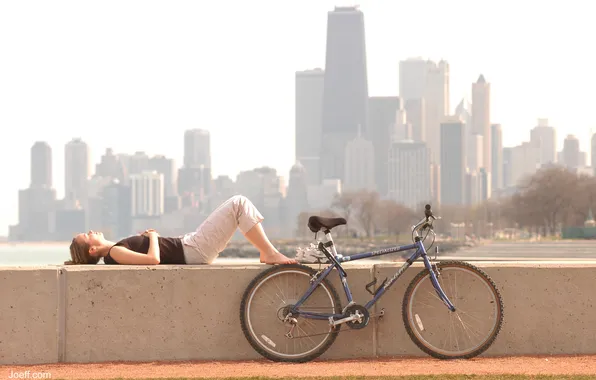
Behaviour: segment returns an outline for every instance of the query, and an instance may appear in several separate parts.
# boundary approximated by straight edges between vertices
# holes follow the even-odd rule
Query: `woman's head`
[[[70,250],[71,260],[65,262],[64,265],[98,264],[97,263],[101,257],[101,249],[107,244],[101,232],[90,231],[87,233],[83,233],[76,235],[73,239],[69,248]]]

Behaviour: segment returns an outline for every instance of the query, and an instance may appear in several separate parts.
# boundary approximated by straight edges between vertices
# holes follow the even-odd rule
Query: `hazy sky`
[[[182,162],[184,129],[203,128],[211,131],[213,173],[234,176],[240,171],[269,164],[286,177],[294,160],[294,72],[298,70],[324,66],[327,12],[335,5],[351,5],[344,0],[164,1],[39,1],[7,0],[0,1],[0,157],[3,179],[0,189],[0,235],[7,233],[8,225],[18,223],[17,191],[30,185],[30,148],[36,140],[47,140],[53,148],[54,186],[63,197],[64,145],[73,137],[81,137],[91,145],[93,162],[97,162],[107,146],[121,152],[145,151],[150,154],[162,153]],[[447,60],[451,67],[451,104],[452,110],[463,96],[469,96],[472,82],[482,73],[492,85],[492,121],[502,123],[504,144],[509,147],[529,138],[529,131],[540,117],[548,118],[558,129],[559,147],[567,133],[580,136],[582,149],[587,150],[590,127],[596,131],[596,117],[593,112],[596,77],[593,37],[596,33],[591,2],[578,0],[557,1],[363,0],[359,2],[365,17],[369,89],[370,95],[398,95],[398,62],[412,56]]]

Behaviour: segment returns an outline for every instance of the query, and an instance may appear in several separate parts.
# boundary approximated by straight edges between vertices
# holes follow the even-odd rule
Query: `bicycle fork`
[[[429,271],[429,275],[433,286],[439,298],[447,307],[450,311],[455,312],[456,308],[455,307],[444,292],[439,283],[438,278],[440,274],[438,267],[435,265],[433,266],[432,262],[428,258],[427,254],[423,254],[423,259],[425,266]]]

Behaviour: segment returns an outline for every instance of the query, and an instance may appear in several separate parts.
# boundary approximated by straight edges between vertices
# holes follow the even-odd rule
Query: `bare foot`
[[[294,259],[291,259],[287,257],[279,252],[275,251],[276,252],[266,253],[261,252],[260,255],[260,262],[263,263],[272,265],[281,264],[295,264],[298,262]]]

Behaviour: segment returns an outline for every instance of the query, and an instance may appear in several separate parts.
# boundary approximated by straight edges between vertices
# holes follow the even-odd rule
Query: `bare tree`
[[[336,195],[331,205],[331,209],[328,211],[335,213],[337,212],[339,215],[335,214],[334,216],[340,216],[346,219],[349,224],[350,218],[353,214],[356,206],[355,200],[357,197],[357,193],[353,192],[346,192],[341,194]],[[342,230],[347,234],[349,233],[349,227],[346,226],[345,228],[338,229],[338,235],[341,234]]]
[[[297,237],[303,238],[308,236],[311,232],[308,228],[307,223],[308,225],[308,220],[311,215],[307,212],[301,212],[297,217]]]
[[[401,204],[395,202],[391,200],[379,200],[376,204],[373,220],[373,224],[388,235],[396,235],[398,238],[400,234],[409,230],[409,229],[416,220],[416,215],[414,211]],[[417,219],[420,219],[419,214]]]
[[[353,202],[357,205],[356,212],[356,216],[359,223],[364,230],[368,238],[373,237],[375,226],[375,215],[380,198],[378,193],[374,191],[361,191],[356,194]]]

